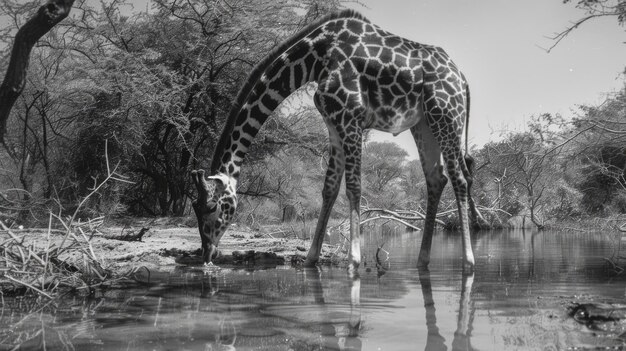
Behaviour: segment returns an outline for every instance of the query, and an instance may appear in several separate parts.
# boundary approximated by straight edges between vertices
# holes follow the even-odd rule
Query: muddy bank
[[[119,272],[128,269],[144,267],[154,270],[167,270],[176,265],[201,265],[200,239],[197,228],[182,226],[171,227],[158,225],[149,227],[136,226],[131,229],[113,226],[100,228],[90,241],[97,257],[101,257],[103,266],[111,270]],[[290,237],[277,237],[271,234],[272,230],[254,230],[234,224],[221,240],[219,245],[220,255],[214,262],[220,266],[240,266],[271,267],[279,265],[297,265],[301,263],[309,249],[310,240]],[[340,264],[345,254],[340,246],[323,245],[320,262],[326,264]],[[143,228],[149,228],[143,235],[140,241],[126,241],[117,239],[131,232],[138,232]]]
[[[170,272],[181,266],[202,266],[200,237],[197,228],[177,223],[171,223],[171,219],[133,220],[133,224],[104,225],[100,222],[74,223],[67,229],[50,228],[6,229],[0,232],[0,292],[11,294],[23,294],[29,291],[53,299],[59,292],[80,289],[87,291],[91,287],[125,279],[140,269],[152,272]],[[310,240],[298,238],[295,230],[269,226],[254,230],[233,225],[222,239],[219,246],[219,256],[212,262],[219,268],[273,268],[283,265],[301,266],[310,244]],[[324,244],[319,263],[340,265],[344,264],[348,246],[338,245],[334,247]]]

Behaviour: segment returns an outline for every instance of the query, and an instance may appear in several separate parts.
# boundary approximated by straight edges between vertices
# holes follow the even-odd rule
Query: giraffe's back
[[[437,77],[436,81],[447,80],[450,90],[462,90],[464,83],[462,75],[444,50],[438,47],[415,42],[385,31],[364,19],[358,18],[339,19],[329,22],[324,29],[336,33],[334,45],[328,52],[327,74],[323,84],[329,84],[328,88],[337,90],[339,96],[357,94],[359,102],[366,107],[366,115],[362,127],[370,128],[397,134],[417,124],[424,116],[423,84],[428,84],[429,77]],[[337,87],[331,88],[334,83]]]

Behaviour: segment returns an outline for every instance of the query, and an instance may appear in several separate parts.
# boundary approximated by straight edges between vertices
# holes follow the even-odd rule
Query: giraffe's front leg
[[[326,176],[322,193],[322,206],[313,239],[306,259],[304,263],[305,268],[314,266],[318,261],[322,246],[328,222],[333,206],[338,195],[344,171],[344,156],[335,130],[329,128],[329,137],[330,143],[329,158]]]

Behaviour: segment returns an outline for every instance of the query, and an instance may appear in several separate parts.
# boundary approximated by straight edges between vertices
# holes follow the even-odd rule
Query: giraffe
[[[427,185],[427,210],[418,262],[420,268],[428,266],[437,210],[442,192],[449,178],[455,193],[461,227],[464,268],[473,269],[474,263],[468,219],[468,206],[471,177],[463,151],[462,139],[469,112],[469,91],[466,79],[442,48],[411,41],[384,31],[354,10],[345,10],[330,14],[311,24],[277,47],[256,66],[238,93],[214,152],[209,177],[205,177],[203,170],[191,171],[199,195],[192,205],[198,219],[204,263],[208,265],[218,252],[217,245],[233,217],[237,204],[236,189],[242,163],[249,148],[261,126],[283,100],[304,84],[315,82],[318,87],[312,98],[328,129],[330,149],[327,170],[322,193],[323,202],[311,246],[304,262],[304,266],[314,266],[318,261],[329,217],[344,177],[350,210],[350,236],[349,271],[357,271],[361,260],[360,239],[361,160],[363,131],[368,128],[389,132],[395,135],[409,129],[415,139]]]

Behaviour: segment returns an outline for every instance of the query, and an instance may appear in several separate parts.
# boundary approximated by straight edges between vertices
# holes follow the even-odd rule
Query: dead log
[[[25,85],[31,50],[39,39],[53,28],[57,24],[69,15],[74,0],[48,0],[46,4],[40,7],[35,15],[24,24],[18,31],[15,37],[8,68],[2,84],[0,86],[0,143],[4,143],[4,136],[6,132],[6,124],[10,113],[15,102],[24,89]]]

